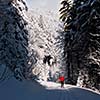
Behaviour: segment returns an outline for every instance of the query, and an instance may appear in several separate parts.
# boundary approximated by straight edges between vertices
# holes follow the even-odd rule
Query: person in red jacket
[[[60,76],[59,79],[59,80],[61,84],[61,88],[65,87],[64,86],[64,80],[65,80],[64,76]]]

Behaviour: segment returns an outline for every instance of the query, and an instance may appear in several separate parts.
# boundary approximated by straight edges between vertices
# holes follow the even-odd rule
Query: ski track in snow
[[[0,84],[0,100],[100,100],[100,94],[98,93],[96,93],[91,90],[90,90],[79,88],[75,86],[69,85],[65,85],[64,88],[61,88],[59,83],[49,82],[40,82],[40,84],[37,82],[29,82],[31,81],[20,82],[14,79],[10,79],[10,80],[4,83]]]
[[[53,93],[53,97],[55,97],[54,100],[78,100],[77,97],[74,97],[70,95],[73,94],[69,92],[71,91],[67,88],[72,87],[69,85],[65,85],[63,89],[62,87],[61,89],[60,84],[49,82],[44,82],[40,84],[44,85],[49,91],[46,93],[50,94],[47,96],[46,94],[47,97],[51,97],[49,96],[52,95],[50,91],[52,91]],[[48,99],[50,98],[46,99],[46,100],[50,100]],[[48,85],[48,86],[47,87],[47,85]],[[54,90],[55,91],[53,91],[53,90]],[[57,95],[58,95],[58,96],[57,97]]]

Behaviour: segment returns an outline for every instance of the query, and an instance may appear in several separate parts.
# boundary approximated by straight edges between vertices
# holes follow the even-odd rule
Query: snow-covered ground
[[[83,89],[73,86],[69,85],[65,85],[65,87],[64,88],[60,88],[60,84],[59,83],[47,82],[41,82],[42,85],[41,85],[37,82],[31,82],[27,81],[23,82],[20,82],[14,79],[10,79],[10,80],[4,83],[0,84],[0,100],[100,100],[100,94],[89,90]]]
[[[28,51],[30,52],[29,57],[31,57],[29,64],[32,65],[33,69],[32,74],[36,74],[40,70],[39,74],[40,73],[41,73],[39,79],[41,79],[46,80],[49,72],[48,73],[49,70],[54,73],[55,73],[58,71],[59,67],[58,63],[60,60],[58,54],[60,55],[61,48],[60,39],[58,38],[61,38],[57,32],[58,22],[53,14],[54,13],[48,12],[50,13],[41,12],[33,11],[29,13],[27,16],[25,11],[24,13],[24,9],[26,8],[21,1],[24,1],[22,0],[20,1],[19,0],[16,7],[16,2],[14,5],[17,10],[18,8],[19,13],[28,23],[28,24],[26,28],[31,31],[29,31],[28,40],[29,38],[28,47]],[[0,83],[0,100],[52,100],[50,99],[55,100],[100,100],[100,94],[86,89],[84,89],[69,85],[65,85],[64,88],[60,88],[60,84],[58,83],[39,81],[40,83],[34,81],[32,82],[28,81],[20,82],[16,80],[13,77],[6,82]],[[52,69],[50,65],[48,69],[48,65],[44,64],[43,66],[43,60],[46,54],[52,55],[51,56],[53,57],[57,60]],[[15,33],[17,30],[20,34],[24,42],[27,38],[24,40],[23,30],[17,26],[18,28],[18,30],[15,29],[13,33]],[[20,74],[20,67],[19,67],[21,63],[19,58],[19,62],[17,60],[16,65],[16,67],[18,63],[18,67],[15,68],[14,73],[14,74],[18,71]],[[19,50],[25,51],[27,50],[22,49],[20,45],[19,45],[21,42],[17,42],[20,43],[18,44],[20,49],[19,48],[16,52]],[[9,76],[8,73],[9,70],[4,73],[6,73],[3,79],[7,76]],[[3,64],[0,71],[3,72],[3,68],[4,70],[6,66],[4,68]],[[9,60],[7,61],[11,63],[12,59],[10,60],[8,59],[11,55],[10,56],[6,58]],[[12,44],[10,45],[12,46],[9,50],[11,50],[11,48],[14,50]],[[23,53],[22,58],[23,59],[24,58],[24,54],[22,51],[21,54]],[[19,7],[23,8],[21,10],[23,11],[20,11]],[[14,40],[13,36],[14,34],[10,38]],[[56,49],[56,45],[60,47]],[[0,78],[2,78],[2,74],[1,72]],[[7,54],[9,54],[11,53],[8,53],[8,48],[7,50]],[[34,68],[36,68],[38,69],[34,71]],[[6,54],[4,50],[4,55]],[[36,58],[36,62],[35,61],[35,56]],[[35,66],[34,63],[35,63],[37,64]],[[9,16],[12,18],[15,18],[13,17]],[[1,54],[2,55],[3,55],[2,51]],[[15,55],[17,56],[19,57],[19,55]],[[3,10],[5,9],[3,8],[2,8]],[[58,42],[55,41],[59,40],[58,41]],[[24,45],[26,43],[25,41]],[[5,62],[5,61],[6,60],[2,61]],[[46,79],[43,78],[47,77],[46,78]],[[32,15],[30,14],[33,13]],[[11,24],[13,27],[12,23]],[[22,46],[23,48],[23,43]],[[14,64],[15,66],[15,61]]]

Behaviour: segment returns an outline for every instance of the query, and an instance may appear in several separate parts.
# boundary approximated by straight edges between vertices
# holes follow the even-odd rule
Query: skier
[[[59,79],[59,80],[61,84],[61,88],[65,87],[64,86],[64,80],[65,80],[64,76],[60,76]]]

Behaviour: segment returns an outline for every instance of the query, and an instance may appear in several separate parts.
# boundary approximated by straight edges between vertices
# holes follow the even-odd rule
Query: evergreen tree
[[[66,33],[65,38],[65,55],[67,55],[67,61],[66,61],[68,73],[69,77],[67,77],[72,79],[70,80],[74,80],[75,84],[77,82],[76,80],[78,76],[78,74],[81,70],[86,71],[87,77],[86,76],[87,80],[85,83],[86,84],[85,86],[90,88],[94,87],[98,89],[100,88],[99,83],[100,85],[100,80],[98,80],[100,76],[100,61],[99,63],[100,55],[100,22],[99,24],[100,18],[100,10],[99,12],[100,6],[100,1],[98,0],[73,0],[73,2],[69,8],[68,7],[67,5],[70,5],[69,0],[65,0],[60,3],[64,5],[63,6],[60,10],[60,11],[62,15],[62,12],[65,8],[68,9],[63,12],[63,16],[64,14],[67,16],[60,17],[64,23],[64,28]],[[85,78],[82,79],[85,81]]]
[[[59,31],[57,24],[58,24],[58,19],[57,21],[56,16],[53,12],[49,11],[45,11],[38,9],[34,10],[33,8],[33,10],[28,12],[28,19],[30,24],[29,25],[30,28],[29,33],[29,50],[30,52],[28,53],[31,53],[33,49],[35,52],[35,56],[36,60],[37,60],[35,64],[33,63],[31,64],[32,72],[30,76],[31,77],[34,79],[34,78],[38,78],[40,80],[46,80],[44,81],[50,80],[55,81],[57,79],[56,74],[58,74],[60,66],[61,60],[61,56],[59,56],[61,52],[61,45],[62,47],[61,40],[63,38],[59,36],[61,35],[57,32]],[[32,62],[31,60],[30,63]],[[34,77],[35,76],[37,77]]]
[[[10,76],[15,76],[17,80],[18,79],[21,80],[27,77],[26,76],[26,75],[28,63],[28,49],[27,51],[28,43],[28,34],[26,29],[25,28],[27,24],[27,23],[24,18],[24,13],[27,9],[27,8],[24,1],[23,0],[19,1],[15,0],[3,0],[1,1],[0,2],[0,81],[2,81]],[[20,5],[21,3],[23,6],[23,7]]]

